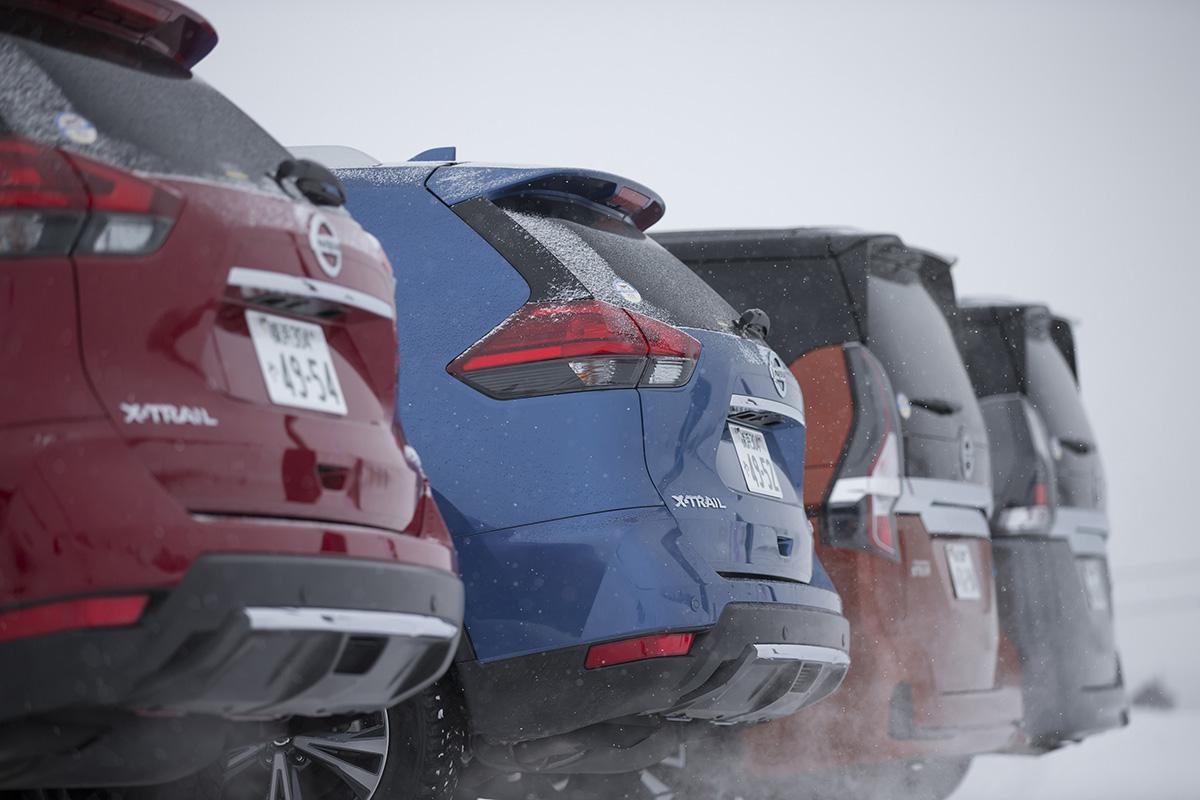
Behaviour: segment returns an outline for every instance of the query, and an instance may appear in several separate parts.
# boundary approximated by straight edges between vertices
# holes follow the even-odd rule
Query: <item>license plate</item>
[[[319,325],[288,318],[247,310],[246,319],[270,400],[274,404],[346,415],[347,407],[323,330]]]
[[[729,423],[729,430],[749,492],[779,499],[783,497],[782,489],[778,479],[778,473],[768,449],[765,436],[756,430]]]
[[[972,558],[970,546],[964,543],[946,543],[945,548],[946,558],[956,599],[978,600],[982,598],[980,582]]]
[[[1093,611],[1107,611],[1109,607],[1107,583],[1103,563],[1096,559],[1084,559],[1079,562],[1079,567],[1083,581],[1089,606]]]

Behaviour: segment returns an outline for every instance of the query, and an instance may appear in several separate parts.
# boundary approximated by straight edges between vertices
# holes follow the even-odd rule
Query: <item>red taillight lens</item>
[[[23,140],[0,140],[0,208],[72,209],[82,210],[87,208],[87,197],[78,177],[64,155],[58,151]]]
[[[19,639],[83,629],[131,625],[139,620],[149,600],[145,594],[115,597],[97,597],[59,602],[20,609],[0,614],[0,641],[10,641]]]
[[[22,140],[0,139],[0,257],[66,255],[74,243],[86,216],[87,196],[73,168],[60,152]]]
[[[447,366],[449,372],[477,389],[499,400],[594,389],[680,386],[688,381],[699,357],[700,344],[686,333],[656,320],[595,300],[581,300],[558,304],[527,304]]]
[[[652,387],[663,387],[680,386],[687,383],[699,358],[701,347],[698,341],[681,330],[655,319],[633,312],[627,312],[639,327],[647,343],[649,362],[642,376],[641,385]]]
[[[655,658],[685,655],[689,653],[694,640],[694,633],[675,633],[654,635],[590,646],[585,661],[585,668],[590,669]]]
[[[129,173],[73,154],[67,154],[67,158],[79,173],[89,197],[89,220],[75,248],[76,253],[94,255],[143,255],[156,251],[165,240],[179,213],[182,202],[178,195]]]
[[[0,141],[0,257],[66,255],[70,253],[112,255],[141,255],[155,251],[164,241],[178,215],[182,202],[178,195],[131,174],[74,154],[67,153],[20,139],[4,139]]]

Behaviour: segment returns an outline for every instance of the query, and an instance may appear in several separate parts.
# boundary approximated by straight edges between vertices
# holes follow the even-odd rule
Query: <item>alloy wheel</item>
[[[221,800],[371,800],[380,784],[386,767],[390,741],[387,714],[381,711],[359,716],[330,726],[328,730],[313,729],[310,725],[303,733],[239,747],[226,754],[221,771]]]

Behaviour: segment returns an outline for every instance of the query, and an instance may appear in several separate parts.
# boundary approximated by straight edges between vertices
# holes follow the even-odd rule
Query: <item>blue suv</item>
[[[322,148],[322,158],[339,161],[351,211],[382,243],[396,270],[400,357],[400,421],[420,455],[456,544],[467,595],[465,637],[452,672],[465,696],[472,740],[460,796],[523,796],[515,773],[534,781],[586,773],[629,773],[668,757],[686,739],[722,724],[763,721],[792,713],[834,691],[848,667],[848,628],[836,590],[817,561],[801,495],[805,434],[803,400],[793,376],[763,340],[769,321],[755,309],[740,314],[643,231],[663,216],[664,202],[648,188],[614,175],[579,169],[471,165],[421,159],[389,166]]]

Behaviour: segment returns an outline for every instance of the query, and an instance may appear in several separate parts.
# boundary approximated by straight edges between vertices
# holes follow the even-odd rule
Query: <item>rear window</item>
[[[0,33],[0,126],[16,135],[71,150],[128,169],[274,187],[268,176],[290,154],[275,140],[222,95],[197,78],[161,69],[140,69]]]
[[[789,363],[816,348],[849,341],[857,341],[860,335],[851,310],[849,297],[836,264],[830,259],[801,258],[797,259],[757,259],[701,262],[691,265],[695,272],[710,283],[735,309],[742,310],[751,307],[760,307],[768,313],[771,323],[769,342]]]
[[[1020,383],[1013,358],[1001,327],[992,320],[975,320],[968,314],[964,314],[959,336],[967,369],[977,395],[981,397],[1020,392]]]
[[[868,347],[883,363],[896,390],[914,400],[946,405],[956,410],[971,407],[976,403],[975,396],[946,318],[917,277],[901,274],[892,279],[871,275],[868,280]]]
[[[506,213],[551,252],[595,298],[651,316],[673,325],[728,332],[738,315],[723,298],[664,248],[631,225],[600,214],[572,210],[573,220],[505,208]]]
[[[1045,420],[1051,434],[1061,440],[1094,446],[1094,438],[1079,392],[1068,363],[1049,336],[1030,333],[1026,339],[1027,390],[1029,399]]]

